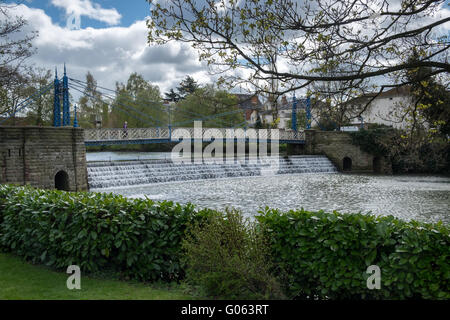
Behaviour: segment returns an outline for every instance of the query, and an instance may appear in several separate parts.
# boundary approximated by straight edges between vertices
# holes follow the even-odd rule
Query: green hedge
[[[264,232],[275,267],[274,273],[281,281],[287,297],[308,298],[403,299],[407,298],[450,299],[450,245],[449,227],[441,224],[427,224],[416,222],[406,222],[390,217],[379,217],[368,215],[297,211],[282,212],[266,209],[257,219],[255,229]],[[112,194],[51,191],[0,185],[0,248],[16,253],[35,263],[42,263],[63,270],[69,265],[76,264],[84,271],[90,272],[112,270],[135,279],[147,281],[181,279],[184,275],[182,240],[186,238],[188,225],[202,225],[206,217],[212,215],[212,210],[196,210],[193,205],[181,205],[170,202],[156,202],[146,199],[128,199]],[[367,269],[371,265],[378,265],[381,270],[381,290],[369,290],[366,285]]]
[[[347,214],[299,211],[291,211],[284,213],[274,210],[267,209],[257,218],[270,242],[273,258],[287,276],[287,291],[288,296],[340,299],[404,299],[409,298],[450,299],[450,270],[449,265],[450,251],[449,228],[439,223],[434,225],[415,222],[404,222],[391,216],[382,217],[360,214]],[[370,265],[378,265],[381,270],[381,289],[368,290],[367,279],[370,275],[365,272]]]
[[[172,202],[156,202],[146,199],[127,199],[119,195],[95,193],[76,193],[40,190],[27,187],[0,186],[0,245],[5,250],[12,251],[35,263],[41,263],[60,269],[64,269],[73,264],[79,265],[81,270],[92,272],[108,269],[119,272],[131,278],[148,281],[160,279],[167,280],[177,279],[183,276],[183,267],[180,262],[181,242],[187,224],[208,214],[208,210],[196,211],[191,203],[183,206]]]

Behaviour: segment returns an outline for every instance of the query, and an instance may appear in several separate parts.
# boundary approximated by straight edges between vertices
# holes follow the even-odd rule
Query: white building
[[[407,85],[399,88],[394,88],[378,95],[376,93],[368,94],[362,97],[354,99],[350,102],[351,106],[350,110],[354,110],[348,115],[351,119],[351,124],[357,126],[361,124],[361,120],[356,117],[358,113],[365,108],[361,115],[364,124],[381,124],[394,127],[394,128],[405,129],[408,123],[404,118],[405,112],[405,108],[409,106],[413,103],[413,99],[410,93],[410,89]]]

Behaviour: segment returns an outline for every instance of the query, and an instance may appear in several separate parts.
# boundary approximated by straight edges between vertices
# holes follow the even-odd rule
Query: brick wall
[[[88,189],[87,180],[86,157],[86,152],[84,141],[83,129],[68,127],[59,128],[47,127],[0,127],[0,183],[10,183],[22,185],[26,184],[37,187],[49,189],[55,188],[55,175],[62,170],[66,172],[69,180],[68,183],[70,191],[80,191]]]

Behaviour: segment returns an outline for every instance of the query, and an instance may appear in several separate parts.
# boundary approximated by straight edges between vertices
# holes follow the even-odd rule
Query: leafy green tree
[[[367,79],[361,80],[356,80],[352,79],[347,81],[319,81],[315,82],[311,85],[311,89],[308,93],[311,99],[311,107],[322,129],[327,130],[338,130],[343,126],[347,124],[354,119],[358,119],[365,110],[369,107],[369,103],[364,103],[360,106],[351,102],[358,91],[362,97],[364,93],[372,93],[373,88]],[[321,71],[318,73],[324,76],[336,77],[347,74],[351,70],[342,68],[341,66],[334,66],[325,71]]]
[[[11,73],[7,80],[4,80],[2,87],[1,93],[1,97],[2,103],[0,115],[2,115],[9,118],[8,125],[16,125],[16,121],[18,116],[23,114],[25,110],[20,110],[22,101],[27,98],[30,91],[28,90],[29,80],[30,80],[24,73],[15,72]]]
[[[101,93],[97,89],[97,82],[94,78],[92,74],[88,71],[86,75],[86,85],[84,89],[84,94],[80,98],[78,102],[79,111],[78,116],[79,125],[84,128],[91,128],[95,126],[95,122],[97,118],[101,118],[102,113],[105,106],[106,102],[102,100]]]
[[[244,118],[243,112],[238,108],[236,96],[230,94],[225,91],[215,89],[212,85],[208,85],[197,89],[191,94],[177,103],[174,113],[174,119],[173,121],[176,126],[193,127],[193,120],[199,120],[206,117],[202,124],[205,127],[232,127],[243,122]]]
[[[27,115],[34,125],[51,125],[53,117],[53,101],[54,99],[53,90],[50,90],[42,94],[37,95],[33,98],[33,102],[28,109]],[[30,70],[30,78],[29,85],[25,91],[25,95],[30,96],[48,86],[53,83],[53,74],[51,70],[47,70],[42,68],[37,68],[33,70]]]
[[[430,128],[430,133],[443,135],[445,136],[450,134],[450,92],[439,80],[437,76],[433,76],[433,70],[430,68],[413,68],[405,72],[405,79],[410,82],[411,92],[413,96],[413,103],[406,111],[412,120],[414,125],[420,122],[421,118],[425,120]],[[420,59],[420,53],[415,49],[408,61],[415,61]],[[446,78],[447,84],[449,79],[448,74]]]
[[[438,15],[446,4],[444,0],[400,0],[396,6],[391,5],[391,1],[381,0],[368,1],[364,0],[263,0],[259,1],[215,0],[169,0],[155,3],[151,7],[151,18],[148,23],[149,32],[148,39],[150,44],[162,44],[172,41],[188,43],[198,51],[200,59],[206,62],[213,72],[223,74],[218,82],[234,86],[244,82],[268,93],[273,89],[277,95],[307,87],[316,82],[351,81],[377,78],[383,91],[391,83],[390,78],[397,71],[420,67],[432,67],[436,73],[448,73],[450,69],[447,56],[450,45],[447,37],[438,37],[437,33],[450,19],[444,14]],[[411,52],[413,48],[424,50],[425,56],[414,62],[405,62],[403,58],[406,53]],[[328,71],[341,66],[347,72],[339,75],[328,75]],[[275,60],[289,67],[274,68]],[[268,85],[274,80],[278,82],[277,86]],[[362,93],[357,90],[352,94],[356,96]],[[236,72],[237,68],[246,72]]]
[[[298,110],[297,111],[297,129],[300,130],[305,129],[306,125],[306,111],[302,109]],[[292,119],[291,119],[287,121],[287,128],[292,128]]]
[[[433,79],[429,79],[428,84],[421,84],[422,88],[418,90],[422,90],[425,85],[427,89],[422,91],[420,100],[424,108],[423,113],[425,117],[431,125],[433,129],[443,135],[450,135],[450,95],[449,91],[445,89],[445,87],[437,82]]]
[[[36,53],[32,45],[32,41],[39,35],[34,31],[27,27],[28,22],[22,17],[14,14],[11,9],[17,6],[17,4],[4,2],[0,0],[0,116],[11,118],[8,124],[16,125],[17,110],[21,101],[26,98],[28,82],[29,78],[28,73],[28,69],[25,63],[29,57]],[[19,115],[23,116],[23,112]]]
[[[128,127],[152,127],[167,126],[168,118],[167,110],[162,103],[159,87],[150,83],[143,78],[143,76],[133,72],[129,77],[126,84],[118,83],[116,85],[117,94],[111,106],[111,124],[115,127],[122,127],[126,120]]]
[[[0,85],[4,90],[11,83],[10,78],[14,77],[23,72],[24,61],[33,55],[35,51],[32,46],[32,42],[38,35],[36,31],[32,31],[26,30],[28,22],[22,17],[14,15],[10,10],[17,5],[12,3],[5,3],[5,1],[0,1]]]

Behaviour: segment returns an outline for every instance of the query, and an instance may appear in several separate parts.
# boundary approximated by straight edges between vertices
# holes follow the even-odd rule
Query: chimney
[[[257,105],[258,98],[256,95],[252,96],[251,101],[251,102],[253,105]]]
[[[286,96],[282,96],[282,99],[281,104],[284,105],[288,104],[288,102]]]

